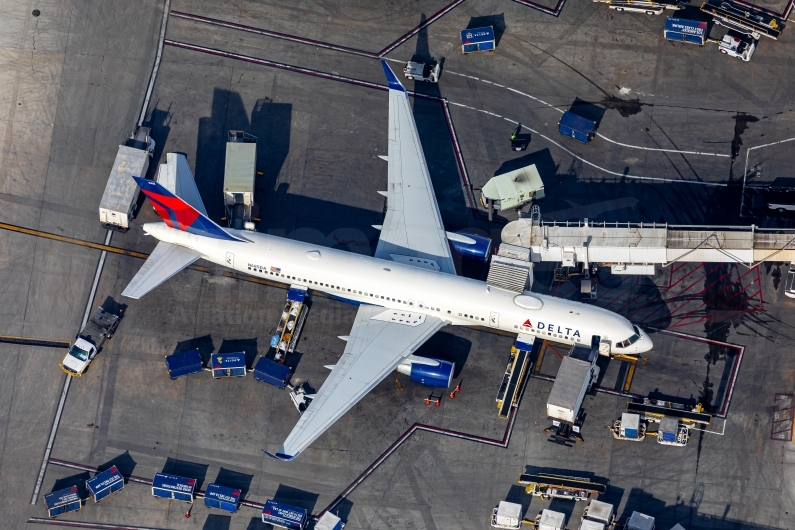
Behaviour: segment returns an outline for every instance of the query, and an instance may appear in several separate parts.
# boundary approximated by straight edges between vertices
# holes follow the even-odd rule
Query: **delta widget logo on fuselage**
[[[540,331],[546,331],[563,335],[566,337],[578,338],[582,337],[578,329],[557,325],[553,323],[546,323],[538,321],[535,327],[528,318],[520,327],[525,330],[530,330],[534,328]]]

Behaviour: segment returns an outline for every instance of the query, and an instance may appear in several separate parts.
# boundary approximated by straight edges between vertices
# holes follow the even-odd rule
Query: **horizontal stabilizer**
[[[139,299],[152,290],[200,258],[200,253],[177,245],[164,242],[159,242],[155,249],[121,294],[127,298]]]

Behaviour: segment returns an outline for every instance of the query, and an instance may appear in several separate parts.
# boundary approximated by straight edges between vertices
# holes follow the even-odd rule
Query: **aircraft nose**
[[[647,352],[653,348],[653,342],[646,332],[640,329],[641,340],[639,342],[639,353]]]

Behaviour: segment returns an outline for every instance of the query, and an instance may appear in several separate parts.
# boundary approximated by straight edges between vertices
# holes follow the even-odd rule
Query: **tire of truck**
[[[778,214],[784,214],[786,210],[783,208],[779,208],[776,210]]]
[[[721,49],[720,52],[724,54],[728,53],[727,52],[726,50]]]
[[[624,10],[624,9],[620,7],[616,7],[615,10],[619,12],[623,12]]]

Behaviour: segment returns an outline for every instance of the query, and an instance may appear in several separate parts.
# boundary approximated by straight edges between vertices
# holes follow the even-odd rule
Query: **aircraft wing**
[[[126,297],[138,299],[176,274],[200,258],[200,254],[190,249],[160,241],[140,269],[121,294]]]
[[[452,274],[456,274],[447,237],[441,218],[420,140],[406,91],[388,65],[382,59],[382,64],[389,83],[388,176],[387,204],[388,208],[381,231],[375,257]]]
[[[176,153],[167,153],[167,164],[161,164],[157,182],[170,192],[183,200],[202,214],[207,216],[207,213],[186,158],[184,155]]]
[[[291,460],[307,447],[437,331],[447,323],[437,317],[363,304],[359,308],[343,354],[283,444],[275,455],[269,455],[282,460]]]

